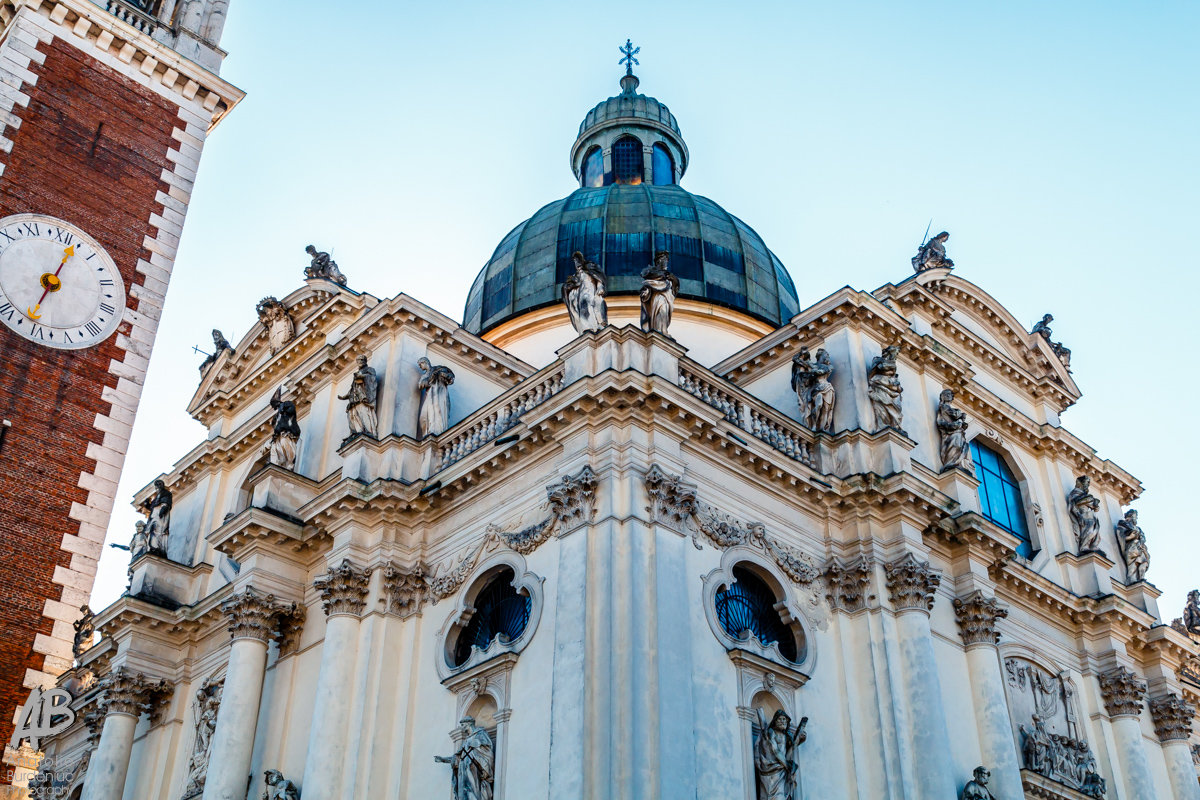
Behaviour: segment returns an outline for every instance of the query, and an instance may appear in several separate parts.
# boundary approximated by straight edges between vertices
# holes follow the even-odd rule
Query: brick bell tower
[[[0,0],[0,451],[0,741],[7,747],[18,707],[34,686],[44,686],[72,665],[73,624],[88,601],[205,139],[244,94],[217,75],[224,53],[218,46],[229,0]]]

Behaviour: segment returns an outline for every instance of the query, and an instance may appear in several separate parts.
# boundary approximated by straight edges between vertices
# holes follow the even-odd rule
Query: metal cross
[[[624,57],[617,63],[626,65],[626,75],[633,75],[632,69],[634,65],[639,65],[640,63],[634,56],[640,52],[640,47],[634,47],[628,38],[626,44],[618,50],[624,54]]]

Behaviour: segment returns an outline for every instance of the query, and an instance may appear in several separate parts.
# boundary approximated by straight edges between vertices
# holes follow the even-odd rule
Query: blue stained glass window
[[[1033,547],[1027,524],[1018,481],[999,454],[976,441],[971,441],[970,448],[976,476],[980,483],[978,491],[983,516],[1021,539],[1016,552],[1023,557],[1032,557]]]
[[[652,183],[656,185],[670,185],[675,183],[673,159],[665,146],[657,142],[652,149]]]
[[[470,658],[473,646],[485,651],[498,638],[503,642],[510,642],[520,637],[529,622],[532,604],[530,597],[518,593],[512,585],[514,573],[507,569],[492,578],[473,601],[475,611],[455,643],[454,666],[460,666]]]
[[[611,152],[613,175],[615,183],[619,184],[636,185],[644,182],[644,160],[641,141],[631,136],[624,136],[614,143]]]
[[[749,633],[765,645],[777,644],[781,654],[790,661],[797,662],[798,656],[796,636],[783,621],[775,606],[778,601],[770,586],[751,571],[736,565],[733,569],[734,583],[723,587],[716,593],[715,604],[718,620],[725,631],[735,638],[743,638]]]
[[[584,158],[582,168],[582,187],[600,187],[604,185],[603,155],[601,150],[598,146],[590,149]]]

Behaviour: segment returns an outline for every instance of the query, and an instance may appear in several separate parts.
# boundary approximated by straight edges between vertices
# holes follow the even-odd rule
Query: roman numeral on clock
[[[84,327],[91,336],[97,336],[101,333],[101,329],[98,324],[93,321],[89,321]]]
[[[12,320],[15,310],[9,303],[0,304],[0,316],[3,316],[5,319]]]
[[[73,237],[71,233],[59,227],[54,235],[54,239],[59,242],[69,246],[73,241]]]
[[[111,315],[114,314],[116,310],[113,306],[106,303],[100,303],[99,308],[106,313]]]
[[[22,223],[18,225],[18,230],[21,235],[35,237],[40,236],[40,229],[37,223]]]

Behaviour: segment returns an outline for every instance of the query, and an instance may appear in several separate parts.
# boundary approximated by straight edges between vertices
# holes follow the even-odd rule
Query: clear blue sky
[[[1177,616],[1196,576],[1195,464],[1200,440],[1191,403],[1200,393],[1195,367],[1180,360],[1195,352],[1200,176],[1197,153],[1200,5],[1193,3],[630,3],[421,3],[233,0],[223,44],[230,54],[221,73],[249,94],[208,141],[110,530],[110,541],[128,542],[136,516],[125,501],[204,437],[184,409],[199,380],[192,344],[207,346],[214,325],[236,344],[255,320],[254,304],[268,293],[282,297],[299,285],[308,242],[332,252],[353,286],[384,298],[404,291],[459,320],[470,283],[503,235],[541,206],[573,190],[568,152],[585,111],[617,91],[619,47],[629,36],[641,49],[641,90],[667,103],[678,118],[693,158],[683,186],[719,202],[754,227],[789,268],[805,305],[847,284],[864,291],[904,277],[928,221],[952,233],[948,247],[961,275],[993,294],[1029,326],[1047,310],[1056,316],[1055,335],[1073,350],[1073,369],[1085,398],[1063,417],[1068,428],[1146,483],[1138,508],[1153,551],[1149,579],[1167,592],[1161,600],[1165,620]],[[124,590],[127,553],[107,549],[94,599],[103,608]]]

